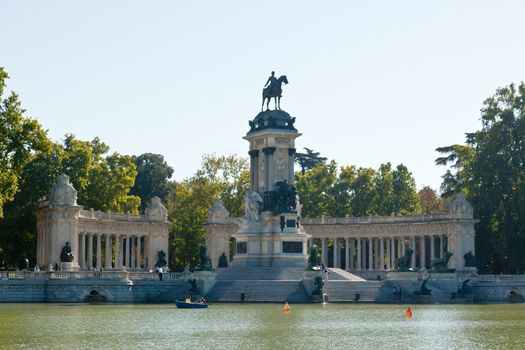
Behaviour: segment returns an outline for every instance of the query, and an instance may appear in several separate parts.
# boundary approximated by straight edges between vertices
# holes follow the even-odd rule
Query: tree
[[[320,163],[304,173],[295,173],[295,186],[297,187],[302,208],[301,215],[304,217],[319,217],[323,215],[331,216],[334,205],[334,188],[337,178],[337,164],[333,160],[330,164]]]
[[[24,116],[25,110],[21,108],[21,103],[16,93],[12,92],[8,97],[4,98],[3,94],[8,76],[4,69],[0,66],[0,218],[3,218],[3,206],[8,202],[12,200],[19,189],[19,184],[20,174],[25,165],[29,162],[36,153],[47,150],[50,146],[50,142],[47,137],[46,133],[37,121]]]
[[[444,181],[442,187],[449,192],[462,190],[474,207],[474,216],[480,220],[476,227],[476,248],[478,267],[481,271],[495,273],[510,273],[523,272],[525,268],[525,241],[523,233],[525,232],[525,85],[523,81],[517,88],[513,83],[507,87],[498,88],[495,95],[485,100],[481,112],[482,129],[475,132],[466,134],[466,145],[455,145],[438,148],[437,151],[446,155],[436,160],[436,164],[452,166],[443,177]]]
[[[390,162],[385,164],[381,164],[378,170],[375,175],[374,180],[374,185],[376,193],[374,200],[375,213],[379,215],[391,215],[395,210],[396,206],[394,202],[395,201],[394,186],[394,175]]]
[[[351,203],[353,216],[369,216],[377,213],[377,210],[375,206],[377,195],[374,178],[376,175],[376,171],[371,168],[359,168],[357,171],[357,175],[352,186],[354,192],[354,196]]]
[[[155,196],[159,197],[164,202],[166,202],[168,195],[168,181],[171,177],[174,170],[164,161],[164,157],[160,154],[146,153],[139,156],[134,156],[133,161],[137,169],[137,174],[133,188],[131,189],[130,194],[139,196],[141,199],[140,211],[144,211],[148,201]]]
[[[205,233],[204,226],[206,222],[206,214],[215,200],[221,198],[230,215],[235,217],[242,216],[244,212],[243,201],[250,184],[247,159],[231,156],[223,156],[205,155],[200,169],[190,178],[179,182],[171,183],[168,187],[175,187],[174,195],[170,194],[168,204],[169,215],[172,222],[170,230],[171,269],[181,269],[187,266],[194,267],[198,263],[199,255],[199,247],[205,240]]]
[[[306,153],[295,153],[295,160],[301,168],[301,173],[304,175],[307,170],[313,169],[316,165],[320,164],[324,164],[328,158],[320,157],[320,153],[305,147]]]
[[[416,214],[421,212],[419,197],[416,190],[416,184],[414,179],[406,166],[400,163],[393,172],[393,180],[394,196],[393,201],[394,203],[393,208],[393,212],[403,215]]]
[[[444,209],[444,200],[438,196],[436,192],[432,188],[428,186],[424,186],[418,193],[419,198],[421,206],[422,213],[426,214],[430,214],[442,212]]]

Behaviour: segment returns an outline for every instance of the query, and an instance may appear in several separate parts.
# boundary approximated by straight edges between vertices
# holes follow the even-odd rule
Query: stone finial
[[[151,198],[150,202],[145,210],[145,214],[148,219],[152,221],[167,221],[167,210],[163,204],[162,205],[161,200],[159,197],[155,196]]]
[[[220,221],[229,217],[229,213],[228,211],[224,206],[223,202],[219,199],[216,199],[212,204],[211,208],[208,210],[207,215],[207,222],[211,223],[215,222]]]
[[[455,195],[453,200],[449,207],[449,212],[454,216],[460,218],[468,218],[473,219],[473,208],[466,198],[463,192],[459,192],[459,193]]]
[[[58,175],[56,183],[50,192],[49,199],[49,204],[55,206],[73,206],[77,205],[77,192],[70,182],[70,178],[66,175],[62,173],[63,174]]]

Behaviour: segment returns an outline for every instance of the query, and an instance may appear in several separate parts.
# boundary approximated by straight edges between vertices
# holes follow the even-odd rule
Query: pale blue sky
[[[0,1],[0,64],[11,74],[7,89],[18,91],[29,115],[37,118],[57,141],[69,132],[84,140],[98,136],[114,150],[124,154],[161,153],[175,170],[174,178],[180,179],[193,175],[205,153],[247,155],[248,145],[241,137],[248,131],[248,123],[260,110],[261,90],[271,70],[287,75],[290,82],[284,89],[282,108],[297,118],[296,126],[303,135],[297,141],[297,148],[309,147],[342,165],[377,166],[383,162],[404,163],[412,171],[419,188],[426,184],[438,189],[444,169],[434,165],[436,147],[464,142],[464,133],[480,129],[479,112],[483,100],[492,95],[497,87],[525,79],[525,2],[515,1],[147,1]]]

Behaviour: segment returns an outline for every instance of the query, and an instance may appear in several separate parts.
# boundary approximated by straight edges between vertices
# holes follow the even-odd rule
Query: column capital
[[[276,148],[277,147],[265,147],[267,148],[263,148],[263,151],[265,155],[271,155],[275,152]]]
[[[255,158],[259,156],[259,150],[252,150],[247,153],[249,154],[251,158]]]
[[[291,156],[292,156],[296,153],[296,149],[294,148],[288,148],[288,155]]]

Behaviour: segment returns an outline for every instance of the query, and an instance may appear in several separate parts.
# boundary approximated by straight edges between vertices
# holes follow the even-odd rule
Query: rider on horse
[[[274,87],[277,80],[277,78],[275,76],[275,72],[273,71],[272,70],[271,75],[268,79],[264,87],[268,86],[269,83],[269,89],[271,93]]]

